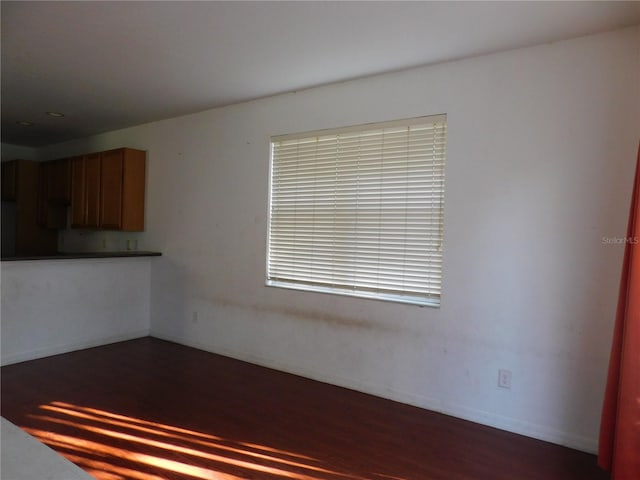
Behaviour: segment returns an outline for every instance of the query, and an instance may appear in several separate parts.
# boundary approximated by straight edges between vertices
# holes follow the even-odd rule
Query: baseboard
[[[104,345],[148,336],[150,332],[149,329],[145,329],[112,336],[103,337],[84,340],[67,344],[53,346],[45,348],[30,351],[7,355],[3,355],[0,363],[3,366],[46,357]]]
[[[221,347],[212,348],[202,343],[185,338],[178,338],[151,332],[154,337],[233,358],[269,368],[361,392],[422,408],[498,429],[583,451],[589,453],[597,453],[597,439],[577,435],[542,425],[524,421],[518,419],[460,405],[446,403],[440,400],[354,380],[304,369],[293,370],[289,366],[276,361],[251,354],[228,349]]]
[[[571,448],[592,454],[597,453],[597,439],[574,434],[556,429],[550,427],[496,414],[459,405],[448,405],[441,411],[443,413],[473,422],[518,434],[555,444]]]

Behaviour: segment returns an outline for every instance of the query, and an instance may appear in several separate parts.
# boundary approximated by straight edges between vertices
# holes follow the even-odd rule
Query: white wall
[[[151,330],[153,335],[582,449],[595,451],[623,247],[602,245],[602,236],[624,236],[634,160],[640,131],[640,27],[617,32],[394,73],[274,97],[110,133],[48,148],[47,158],[127,145],[148,150],[147,232],[143,236],[144,248],[161,250],[164,256],[152,265]],[[442,307],[435,309],[264,287],[269,147],[271,135],[439,113],[448,113],[444,280]],[[497,388],[497,371],[502,367],[514,372],[511,391]]]
[[[33,160],[37,160],[38,149],[34,148],[10,144],[2,143],[0,146],[1,158],[2,162],[16,159]]]
[[[152,258],[135,258],[50,260],[2,262],[1,275],[1,356],[3,365],[148,335],[149,331],[150,297],[150,273]]]

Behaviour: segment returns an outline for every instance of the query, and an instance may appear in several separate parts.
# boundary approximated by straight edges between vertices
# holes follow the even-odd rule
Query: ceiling
[[[254,2],[23,2],[1,1],[1,142],[35,147],[294,90],[417,66],[575,37],[640,24],[640,2]],[[62,119],[46,115],[48,111],[65,113]],[[18,121],[32,121],[32,126],[19,126]]]

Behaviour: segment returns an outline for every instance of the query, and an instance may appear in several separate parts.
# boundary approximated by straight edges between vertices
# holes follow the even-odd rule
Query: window
[[[267,285],[435,306],[440,305],[442,262],[445,152],[446,148],[446,115],[439,115],[405,120],[299,134],[272,137],[270,199],[267,266]]]

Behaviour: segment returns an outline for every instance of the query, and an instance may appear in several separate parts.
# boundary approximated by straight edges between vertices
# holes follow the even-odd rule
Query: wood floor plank
[[[140,339],[2,367],[2,415],[35,436],[97,478],[107,480],[131,479],[152,480],[235,479],[365,480],[605,480],[610,477],[598,468],[592,455],[376,397],[148,337]]]

